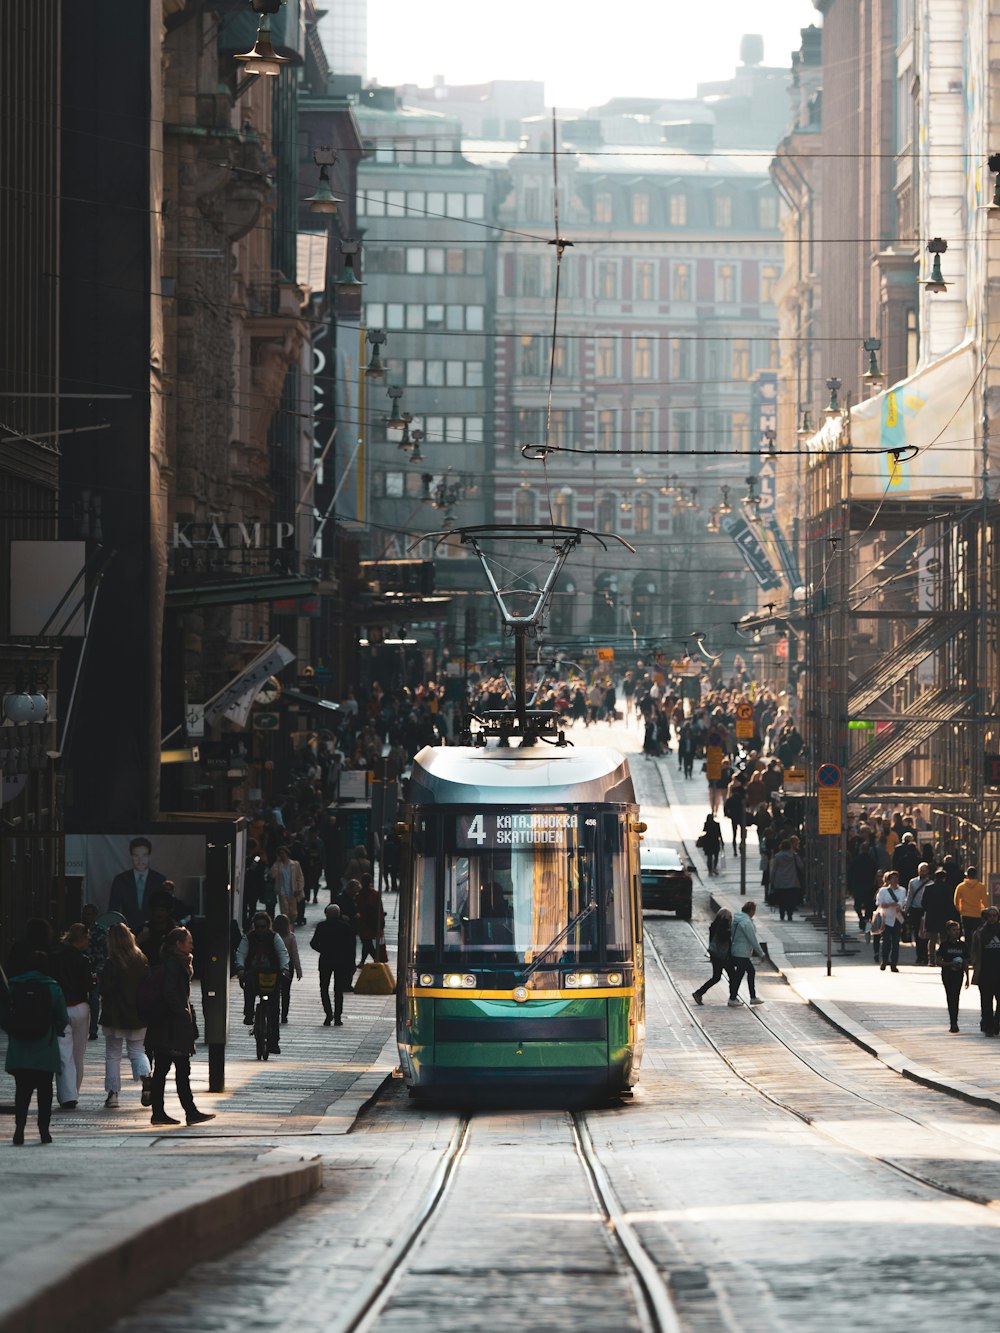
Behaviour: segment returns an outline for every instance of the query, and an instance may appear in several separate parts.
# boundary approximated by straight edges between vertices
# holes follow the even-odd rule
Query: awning
[[[296,690],[282,687],[281,699],[289,699],[299,703],[311,706],[321,710],[340,711],[340,705],[334,702],[326,701]]]
[[[222,582],[183,586],[167,587],[165,598],[165,609],[176,611],[190,610],[209,605],[239,605],[258,602],[266,602],[311,595],[318,589],[318,578],[288,575],[260,575]]]

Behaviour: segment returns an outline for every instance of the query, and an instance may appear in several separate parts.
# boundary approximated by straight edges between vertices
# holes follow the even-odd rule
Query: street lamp
[[[271,15],[277,13],[283,0],[250,0],[251,8],[260,15],[260,19],[253,48],[248,53],[238,53],[233,57],[238,61],[243,62],[246,76],[253,75],[275,77],[279,75],[283,66],[292,62],[289,57],[278,55],[274,49],[271,36]]]

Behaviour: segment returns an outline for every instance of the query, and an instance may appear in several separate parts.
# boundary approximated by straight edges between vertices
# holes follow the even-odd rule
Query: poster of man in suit
[[[152,842],[146,836],[138,836],[131,839],[128,848],[131,865],[129,869],[121,871],[112,880],[108,903],[108,911],[119,912],[136,935],[150,914],[149,905],[155,893],[167,884],[167,876],[150,866],[153,849]]]

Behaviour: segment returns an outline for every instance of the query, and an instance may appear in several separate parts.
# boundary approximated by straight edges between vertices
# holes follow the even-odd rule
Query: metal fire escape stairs
[[[933,736],[942,726],[959,718],[975,704],[976,692],[968,688],[936,688],[920,696],[907,710],[906,715],[873,711],[873,707],[886,692],[901,681],[923,661],[973,624],[976,618],[972,612],[956,612],[921,625],[902,641],[892,652],[854,682],[848,700],[849,716],[853,719],[867,718],[888,723],[890,727],[866,753],[852,756],[847,786],[848,800],[855,800],[878,784],[879,780]]]

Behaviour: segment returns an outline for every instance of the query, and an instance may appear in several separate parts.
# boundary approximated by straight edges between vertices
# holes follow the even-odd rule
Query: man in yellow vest
[[[982,916],[989,904],[989,896],[986,884],[978,878],[976,866],[968,866],[965,871],[965,878],[957,885],[954,896],[955,907],[961,915],[964,937],[970,944],[974,933],[982,923]]]

